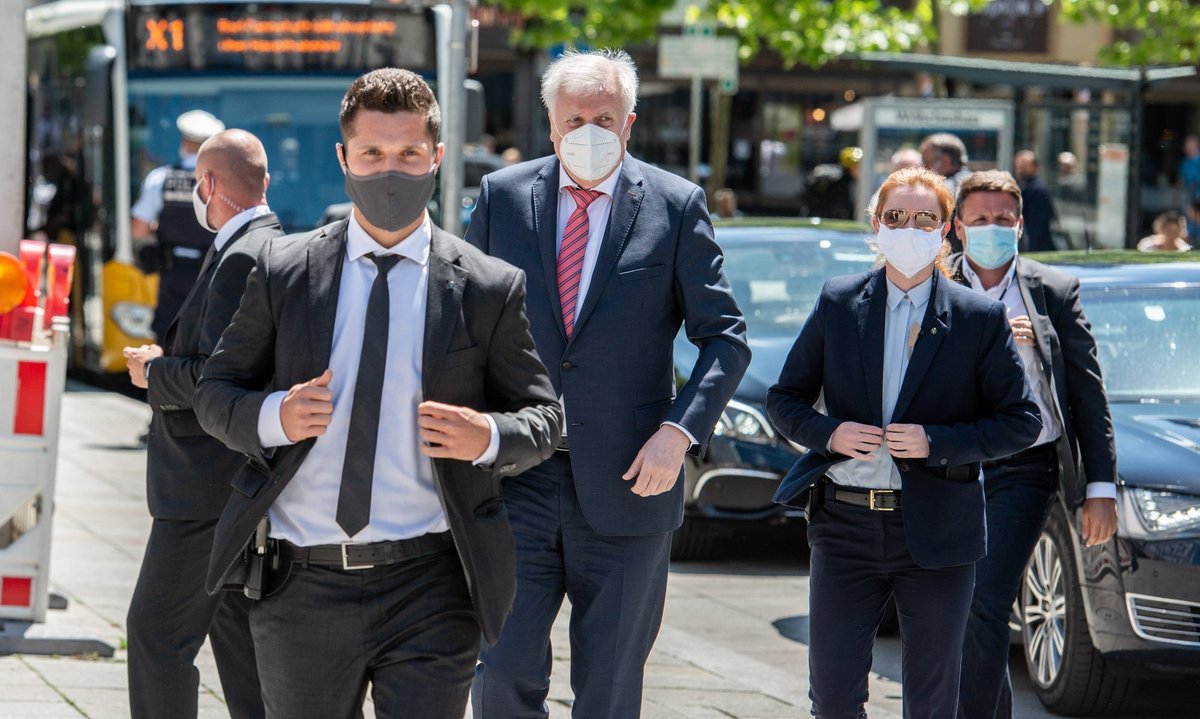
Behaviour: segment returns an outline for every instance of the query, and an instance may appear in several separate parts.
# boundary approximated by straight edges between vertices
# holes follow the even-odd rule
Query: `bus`
[[[420,72],[433,81],[446,63],[451,8],[418,2],[322,1],[261,2],[208,2],[133,0],[52,0],[27,9],[27,234],[78,247],[72,310],[71,366],[86,373],[124,372],[122,348],[155,342],[151,329],[158,278],[139,269],[130,229],[130,209],[147,172],[177,159],[180,137],[174,121],[184,111],[199,109],[212,113],[228,127],[247,129],[261,139],[267,151],[271,178],[267,200],[288,232],[315,228],[327,207],[347,202],[334,146],[340,139],[337,117],[340,100],[354,78],[376,67],[397,66]]]

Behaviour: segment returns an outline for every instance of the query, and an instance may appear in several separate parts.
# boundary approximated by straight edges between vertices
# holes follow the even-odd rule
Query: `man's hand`
[[[1034,334],[1031,319],[1026,315],[1022,315],[1010,319],[1010,325],[1013,333],[1014,341],[1018,344],[1034,347],[1036,346],[1036,339]]]
[[[640,496],[649,497],[664,493],[672,489],[679,477],[684,456],[692,441],[679,429],[670,425],[663,425],[645,444],[638,453],[630,467],[621,477],[627,481],[637,479],[630,491]]]
[[[929,445],[926,433],[922,425],[914,424],[889,424],[886,428],[885,440],[889,452],[893,457],[919,459],[929,457]]]
[[[491,427],[484,414],[467,407],[451,405],[433,401],[423,401],[418,407],[418,421],[422,443],[420,448],[422,453],[432,458],[445,458],[473,462],[483,455],[491,442]]]
[[[830,439],[830,449],[835,452],[859,460],[871,460],[870,455],[882,445],[884,434],[883,429],[869,425],[846,421],[836,427]]]
[[[164,352],[160,346],[155,345],[143,345],[136,348],[127,346],[123,350],[123,354],[127,361],[127,366],[132,384],[137,387],[145,389],[149,387],[145,374],[145,364],[152,360],[163,356]]]
[[[294,443],[305,439],[322,436],[330,423],[333,409],[332,400],[332,393],[328,386],[332,378],[332,372],[327,368],[322,375],[306,382],[295,385],[289,389],[280,406],[280,419],[285,434],[289,441]]]
[[[1086,546],[1093,546],[1107,542],[1116,532],[1118,523],[1116,502],[1115,498],[1095,497],[1086,500],[1083,506],[1082,517],[1082,537]]]

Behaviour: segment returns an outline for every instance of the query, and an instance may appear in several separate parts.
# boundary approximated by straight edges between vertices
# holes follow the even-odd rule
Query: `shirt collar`
[[[990,289],[985,289],[980,278],[974,270],[964,253],[961,265],[961,272],[972,288],[993,298],[1002,297],[1010,286],[1015,277],[1016,261],[1015,256],[1004,276],[998,284]]]
[[[351,262],[369,254],[393,254],[410,259],[423,266],[427,263],[431,245],[431,223],[427,212],[425,212],[423,221],[409,236],[391,248],[385,248],[368,235],[364,228],[359,224],[352,210],[349,216],[349,222],[347,230],[347,257]]]
[[[932,274],[927,279],[916,286],[906,291],[900,289],[892,283],[890,279],[885,277],[888,291],[887,302],[890,310],[896,309],[902,299],[907,295],[914,308],[922,307],[927,303],[931,295],[933,278]]]
[[[619,180],[623,165],[623,161],[617,165],[617,166],[607,179],[598,185],[592,188],[592,191],[600,192],[609,196],[610,198],[614,196],[617,183]],[[561,195],[567,187],[578,187],[578,184],[568,175],[560,160],[559,164],[560,172],[559,171],[560,182],[559,187]]]
[[[233,235],[248,223],[261,216],[272,213],[270,208],[264,204],[252,207],[236,215],[224,224],[217,233],[214,239],[214,248],[216,252],[221,251]]]

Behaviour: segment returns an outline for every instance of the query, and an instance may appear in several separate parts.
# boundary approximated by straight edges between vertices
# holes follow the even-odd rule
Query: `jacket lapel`
[[[884,282],[884,269],[876,271],[861,295],[856,306],[864,379],[872,421],[875,426],[882,426],[882,398],[884,339],[884,327],[887,291]]]
[[[331,226],[327,233],[307,243],[307,273],[308,277],[310,350],[314,377],[329,367],[341,274],[345,258],[348,219]]]
[[[557,282],[557,223],[559,188],[557,158],[552,158],[540,171],[532,186],[532,195],[535,231],[545,276],[545,281],[553,316],[560,319],[555,324],[562,337],[566,340],[565,330],[561,322],[562,313],[559,288]]]
[[[449,235],[435,226],[433,231],[428,271],[428,288],[422,357],[422,387],[424,396],[428,397],[437,380],[443,360],[450,345],[455,327],[461,313],[462,297],[468,277],[468,271],[456,263],[460,254],[451,241]]]
[[[944,291],[940,287],[940,283],[948,281],[935,268],[930,299],[918,338],[913,348],[893,414],[893,422],[901,418],[914,397],[917,390],[930,368],[949,327],[949,302]]]
[[[1025,272],[1025,267],[1018,256],[1016,260],[1016,278],[1022,298],[1031,320],[1038,350],[1041,355],[1044,367],[1049,368],[1053,367],[1050,336],[1052,327],[1048,315],[1043,284],[1040,277],[1035,274]]]
[[[622,166],[621,173],[614,192],[609,218],[597,260],[583,304],[577,313],[574,336],[578,336],[580,329],[594,308],[625,247],[645,193],[642,175],[635,159],[627,155]]]

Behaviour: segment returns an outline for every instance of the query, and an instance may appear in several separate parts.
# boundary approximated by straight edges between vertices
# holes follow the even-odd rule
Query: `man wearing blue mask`
[[[1010,685],[1007,666],[1009,637],[1008,618],[1026,562],[1043,528],[1059,486],[1072,515],[1082,502],[1081,537],[1089,547],[1109,541],[1116,531],[1116,463],[1113,427],[1102,383],[1095,342],[1080,303],[1078,279],[1018,255],[1017,248],[1023,225],[1021,188],[1008,172],[990,171],[972,174],[959,188],[955,223],[965,251],[948,259],[958,281],[1004,304],[1029,385],[1042,417],[1043,429],[1032,447],[1014,455],[984,464],[987,530],[987,556],[977,562],[973,597],[964,645],[958,716],[962,719],[989,719],[1012,716]]]
[[[553,459],[505,483],[504,494],[516,536],[518,582],[513,611],[499,640],[483,648],[472,692],[475,717],[545,717],[551,667],[550,631],[565,595],[571,602],[573,717],[634,717],[640,714],[644,664],[656,637],[664,605],[671,533],[682,521],[683,483],[678,481],[686,451],[702,451],[750,361],[744,321],[727,281],[701,188],[631,157],[624,151],[635,119],[637,71],[626,52],[604,51],[566,54],[548,68],[541,83],[556,155],[506,168],[484,178],[466,241],[525,270],[528,281],[527,309],[536,346],[565,409],[564,431]],[[677,389],[671,347],[681,325],[700,350],[689,379]]]

